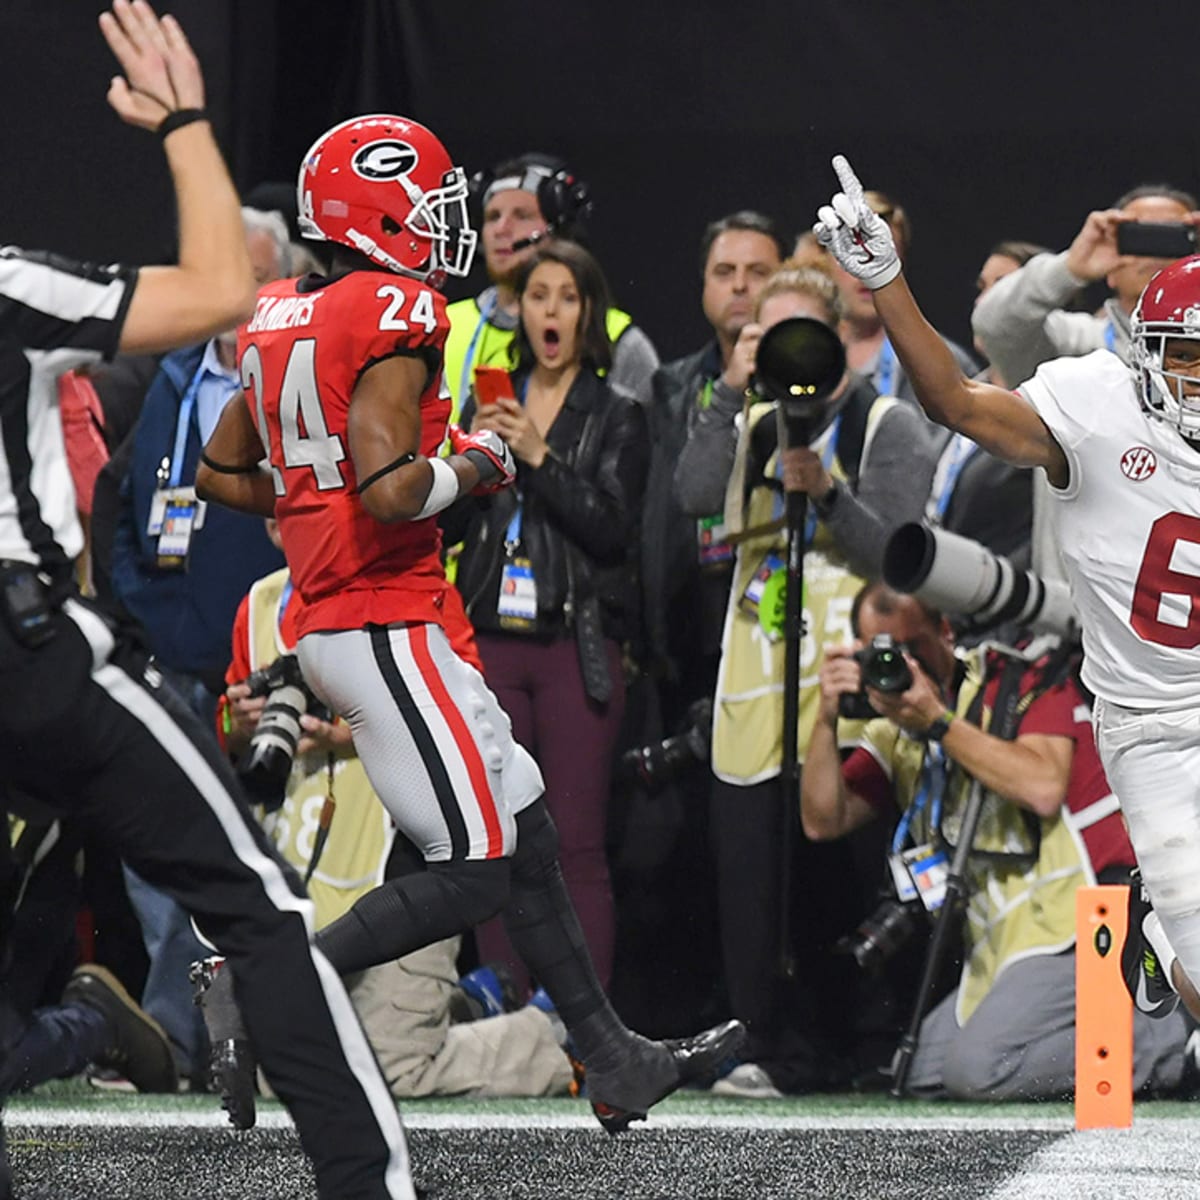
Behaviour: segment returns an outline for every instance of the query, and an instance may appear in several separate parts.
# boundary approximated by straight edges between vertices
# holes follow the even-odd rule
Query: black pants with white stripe
[[[7,782],[53,812],[88,822],[140,876],[175,897],[235,968],[239,1003],[265,1073],[295,1121],[303,1147],[314,1163],[320,1197],[341,1200],[414,1197],[399,1115],[337,974],[312,945],[312,912],[297,879],[277,857],[241,799],[231,770],[189,713],[160,683],[141,652],[119,638],[86,602],[69,599],[55,621],[55,637],[37,650],[18,645],[0,622],[0,758]]]

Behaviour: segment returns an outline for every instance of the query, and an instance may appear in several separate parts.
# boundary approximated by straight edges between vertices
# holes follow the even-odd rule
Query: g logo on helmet
[[[353,155],[351,165],[356,174],[371,181],[382,181],[393,180],[410,173],[416,166],[419,160],[418,152],[409,143],[395,139],[382,139],[362,145]]]

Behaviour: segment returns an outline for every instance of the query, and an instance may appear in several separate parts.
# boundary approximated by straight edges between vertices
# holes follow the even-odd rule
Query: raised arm
[[[861,681],[858,665],[852,657],[852,646],[828,648],[820,666],[820,707],[807,749],[801,779],[801,821],[805,836],[812,840],[832,840],[846,835],[873,820],[875,813],[868,801],[847,786],[842,770],[842,761],[837,739],[838,705],[841,693],[858,691]]]
[[[930,419],[966,434],[991,453],[1019,467],[1044,467],[1053,485],[1063,487],[1068,481],[1067,460],[1061,448],[1035,410],[1017,394],[966,378],[943,341],[921,313],[903,277],[898,256],[887,224],[865,204],[862,186],[844,157],[836,156],[833,163],[843,190],[821,209],[813,232],[845,269],[873,289],[874,303],[920,402]]]
[[[107,95],[110,105],[126,123],[161,134],[173,181],[179,218],[179,257],[176,266],[142,268],[122,328],[120,350],[130,353],[150,353],[199,341],[245,320],[253,309],[255,286],[246,245],[239,200],[204,113],[204,84],[199,64],[179,24],[170,15],[159,19],[145,0],[114,0],[112,12],[100,14],[100,27],[125,76],[114,76]]]

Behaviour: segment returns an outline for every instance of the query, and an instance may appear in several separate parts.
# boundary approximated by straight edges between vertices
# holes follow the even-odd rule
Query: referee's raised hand
[[[204,85],[199,63],[181,27],[172,16],[158,17],[146,0],[113,0],[113,10],[99,15],[100,28],[125,75],[113,76],[107,96],[109,103],[122,119],[132,125],[156,131],[172,112],[204,109]]]

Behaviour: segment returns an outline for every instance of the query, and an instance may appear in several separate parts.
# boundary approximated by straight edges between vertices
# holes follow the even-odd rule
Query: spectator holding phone
[[[982,293],[971,318],[975,336],[1005,384],[1015,387],[1032,376],[1040,364],[1059,356],[1081,356],[1104,347],[1128,360],[1130,315],[1148,279],[1174,259],[1195,251],[1185,248],[1184,236],[1200,222],[1196,198],[1166,183],[1143,183],[1125,193],[1109,208],[1089,213],[1069,249],[1058,254],[1040,253]],[[1178,253],[1165,258],[1147,255],[1145,238],[1139,246],[1136,233],[1126,252],[1120,231],[1134,223],[1181,224]],[[1103,280],[1113,293],[1097,314],[1065,311],[1080,288]]]
[[[518,465],[516,486],[507,492],[466,499],[450,510],[444,522],[450,541],[463,540],[457,583],[475,629],[488,683],[513,721],[514,735],[537,757],[546,780],[546,798],[561,838],[561,864],[601,980],[607,984],[612,967],[614,920],[604,843],[611,760],[624,709],[622,646],[630,631],[636,527],[647,474],[649,447],[641,406],[601,378],[613,353],[604,326],[608,288],[593,256],[574,243],[558,240],[539,246],[515,282],[520,314],[507,395],[496,392],[493,380],[483,386],[494,402],[467,405],[463,417],[473,431],[495,430],[511,448]],[[520,981],[525,972],[494,923],[480,931],[480,957],[510,962]]]
[[[1128,362],[1130,341],[1130,316],[1147,281],[1175,257],[1186,255],[1184,235],[1193,233],[1200,220],[1196,198],[1167,184],[1143,183],[1126,192],[1111,208],[1089,213],[1070,247],[1064,253],[1040,253],[982,293],[972,315],[973,333],[1005,387],[1015,387],[1032,377],[1041,364],[1062,356],[1082,356],[1104,347]],[[1047,488],[1042,472],[1035,472],[1031,553],[1033,570],[1045,578],[1063,579],[1065,574],[1047,517]],[[1145,243],[1129,242],[1130,230],[1146,224],[1174,224],[1180,237],[1179,254],[1168,258],[1124,252],[1148,248]],[[1081,287],[1103,280],[1113,293],[1097,314],[1067,310]]]
[[[471,180],[472,192],[480,208],[480,241],[490,285],[478,295],[457,301],[447,307],[450,329],[444,352],[443,379],[451,394],[454,414],[467,402],[476,366],[490,366],[502,370],[507,366],[520,315],[516,283],[536,248],[551,237],[583,243],[593,204],[589,186],[561,158],[532,151],[478,172]],[[660,361],[650,338],[633,322],[630,314],[610,304],[603,315],[603,323],[612,347],[608,378],[646,404],[651,400],[650,380]]]

